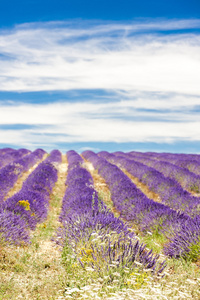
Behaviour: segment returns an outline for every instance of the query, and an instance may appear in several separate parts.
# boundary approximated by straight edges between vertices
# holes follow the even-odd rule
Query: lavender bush
[[[78,154],[70,150],[67,154],[69,165],[69,170],[66,182],[67,187],[65,195],[63,199],[62,210],[60,216],[60,220],[63,225],[59,232],[60,241],[65,245],[66,239],[71,245],[83,268],[89,266],[101,273],[109,270],[111,265],[116,264],[121,267],[129,267],[133,268],[137,266],[137,262],[143,266],[143,268],[151,269],[153,273],[160,274],[166,265],[163,262],[158,268],[158,256],[154,256],[151,251],[147,251],[144,246],[138,242],[133,232],[130,232],[128,227],[118,218],[114,217],[113,213],[109,211],[99,198],[97,193],[93,187],[93,181],[91,176],[88,171],[81,166],[83,160]]]
[[[127,220],[131,220],[138,224],[141,230],[146,230],[152,229],[165,234],[170,240],[165,249],[165,253],[172,256],[177,257],[178,250],[181,255],[188,253],[188,247],[183,248],[181,242],[175,252],[174,241],[179,238],[184,230],[186,237],[189,229],[185,231],[187,227],[186,224],[194,224],[190,216],[184,213],[178,212],[164,205],[155,202],[141,195],[141,192],[136,192],[135,186],[132,182],[127,180],[127,176],[117,167],[111,164],[101,157],[105,157],[111,161],[120,163],[124,167],[130,167],[130,169],[141,174],[141,169],[142,169],[142,178],[146,179],[149,175],[146,168],[150,167],[144,166],[141,168],[142,164],[135,162],[132,165],[132,160],[127,160],[123,157],[116,157],[106,152],[99,153],[99,157],[91,151],[86,151],[82,155],[91,162],[105,180],[109,187],[111,192],[111,197],[116,208],[121,212],[121,216]],[[199,231],[196,231],[196,242],[200,236]],[[151,173],[151,182],[154,182],[153,173]],[[197,217],[195,222],[199,223],[199,218]],[[158,171],[152,170],[152,171],[156,172]],[[190,243],[188,238],[188,243]]]
[[[10,163],[1,169],[0,170],[0,204],[4,199],[4,198],[8,192],[13,186],[14,184],[17,180],[22,174],[22,173],[26,171],[31,167],[38,161],[41,159],[45,152],[46,151],[40,150],[42,149],[38,149],[33,152],[34,153],[28,154],[26,155],[21,158],[14,161],[15,162]]]
[[[199,215],[200,211],[200,201],[197,197],[191,196],[191,194],[183,189],[179,183],[168,177],[166,177],[160,172],[151,167],[148,166],[138,161],[135,161],[135,158],[129,159],[129,156],[126,155],[122,156],[118,154],[113,155],[108,153],[100,153],[99,155],[106,157],[109,161],[118,165],[124,168],[132,175],[136,177],[143,183],[148,186],[150,190],[158,194],[163,204],[164,204],[175,210],[180,211],[192,217]]]
[[[17,245],[29,244],[30,243],[30,239],[28,230],[25,221],[21,219],[18,215],[14,214],[13,212],[0,210],[0,245],[14,244]]]
[[[27,242],[27,231],[30,229],[35,229],[36,224],[43,221],[47,216],[48,210],[49,196],[52,189],[54,185],[57,180],[57,170],[53,164],[58,162],[58,152],[55,157],[55,152],[51,152],[47,162],[45,161],[39,164],[36,169],[32,172],[24,183],[20,191],[15,194],[2,203],[0,211],[0,214],[7,214],[8,218],[6,223],[1,224],[1,235],[6,237],[9,235],[14,238],[15,232],[20,230],[19,225],[14,226],[12,225],[13,221],[13,216],[17,218],[22,225],[21,230],[24,231],[24,238],[21,239],[21,242]],[[10,238],[9,242],[16,244],[16,240]],[[23,231],[20,235],[23,236]],[[6,239],[4,237],[2,241]],[[61,159],[61,152],[60,157]]]
[[[16,150],[9,148],[3,148],[5,149],[0,149],[0,168],[1,168],[14,161],[19,159],[28,154],[32,152],[26,149],[22,149]]]
[[[147,157],[143,155],[143,157],[133,156],[128,154],[124,156],[128,157],[126,158],[132,159],[132,158],[136,161],[138,161],[148,166],[153,168],[158,171],[162,173],[164,176],[174,180],[180,184],[183,188],[184,189],[191,191],[189,192],[194,192],[199,193],[200,191],[200,176],[197,175],[191,172],[187,169],[181,166],[174,165],[174,164],[168,161],[163,161],[166,157],[164,155],[160,158],[163,159],[163,160],[158,160]]]

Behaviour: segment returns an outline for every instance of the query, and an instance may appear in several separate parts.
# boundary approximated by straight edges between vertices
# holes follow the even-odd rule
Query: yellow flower
[[[85,251],[88,256],[92,254],[93,252],[93,250],[91,249],[86,249]]]
[[[18,203],[19,205],[24,207],[25,209],[25,210],[29,211],[30,209],[30,204],[28,200],[19,200]]]

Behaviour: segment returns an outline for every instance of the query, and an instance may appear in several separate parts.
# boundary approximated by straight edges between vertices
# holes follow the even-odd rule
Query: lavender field
[[[105,151],[95,153],[89,150],[79,154],[72,149],[63,155],[59,150],[54,150],[49,153],[41,149],[30,151],[26,149],[18,149],[5,148],[0,150],[0,299],[148,299],[200,299],[200,155],[146,152],[117,152],[109,153]]]

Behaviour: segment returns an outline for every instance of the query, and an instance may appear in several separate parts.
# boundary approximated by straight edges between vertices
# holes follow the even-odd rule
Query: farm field
[[[41,149],[30,151],[26,149],[17,150],[6,148],[0,150],[0,299],[132,299],[200,299],[200,155],[145,152],[144,153],[133,151],[128,153],[120,152],[109,153],[105,151],[97,153],[86,151],[80,154],[72,150],[63,155],[58,149],[47,153]]]

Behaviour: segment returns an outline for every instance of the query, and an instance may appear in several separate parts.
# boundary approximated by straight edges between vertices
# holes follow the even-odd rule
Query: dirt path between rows
[[[113,212],[116,217],[118,217],[120,216],[120,212],[115,208],[111,199],[111,196],[109,188],[105,181],[98,173],[94,168],[92,164],[93,163],[91,163],[82,157],[84,160],[84,162],[83,167],[84,167],[89,171],[92,176],[94,185],[94,189],[98,192],[99,196],[110,210]]]
[[[49,154],[45,153],[41,160],[40,160],[34,165],[30,168],[29,169],[27,172],[23,172],[19,177],[17,181],[14,185],[9,191],[4,199],[4,201],[8,198],[12,196],[19,191],[22,187],[23,183],[28,177],[36,168],[41,162],[45,160],[48,155]]]
[[[106,198],[105,197],[105,201],[111,201],[110,198],[110,192],[108,187],[105,181],[98,173],[94,168],[92,164],[88,161],[84,159],[84,165],[86,168],[91,174],[93,178],[94,182],[95,189],[99,192],[104,194]],[[123,172],[126,176],[130,178],[133,183],[135,184],[138,189],[150,199],[151,199],[156,202],[162,202],[160,196],[157,194],[153,192],[144,184],[139,181],[139,179],[130,174],[126,169],[122,168],[121,168],[118,166]]]
[[[121,169],[124,173],[124,174],[128,176],[131,180],[137,187],[137,188],[141,190],[143,194],[144,194],[150,199],[155,200],[153,201],[157,202],[161,203],[162,201],[159,195],[149,189],[144,183],[140,182],[138,178],[133,176],[133,175],[129,173],[126,169],[122,168]]]

